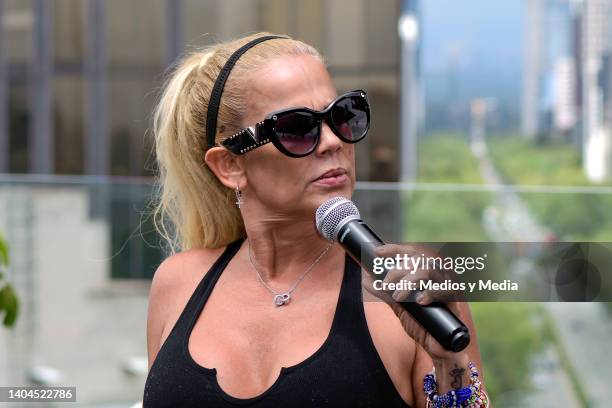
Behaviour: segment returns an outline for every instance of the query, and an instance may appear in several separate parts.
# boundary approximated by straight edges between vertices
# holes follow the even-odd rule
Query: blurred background
[[[366,141],[357,145],[358,183],[355,199],[363,215],[388,241],[612,241],[612,0],[378,0],[47,0],[0,0],[0,238],[0,304],[11,321],[17,295],[19,309],[15,324],[0,327],[0,386],[45,385],[77,386],[78,407],[127,407],[141,399],[147,371],[146,342],[146,312],[150,278],[165,255],[150,219],[155,167],[150,126],[151,115],[165,72],[181,54],[215,42],[258,31],[285,33],[316,46],[324,55],[338,90],[366,89],[373,105],[373,126]],[[496,406],[608,407],[612,396],[611,308],[605,303],[473,303],[488,388]]]

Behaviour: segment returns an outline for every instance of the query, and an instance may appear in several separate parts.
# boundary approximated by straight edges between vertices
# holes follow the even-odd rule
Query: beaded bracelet
[[[424,390],[427,397],[427,407],[441,408],[460,407],[480,408],[489,406],[489,400],[487,395],[482,388],[482,383],[479,378],[478,370],[473,362],[469,362],[468,365],[470,372],[470,385],[460,389],[450,391],[443,395],[438,395],[437,390],[437,385],[434,372],[427,374],[424,379]]]

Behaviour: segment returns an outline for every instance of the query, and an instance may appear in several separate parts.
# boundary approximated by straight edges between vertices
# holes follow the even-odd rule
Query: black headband
[[[234,52],[229,58],[222,69],[215,82],[210,99],[207,112],[206,129],[208,148],[215,146],[215,138],[218,112],[223,89],[231,71],[239,58],[249,49],[258,44],[267,40],[280,38],[287,39],[287,37],[273,35],[269,36],[263,36],[255,39],[244,45]]]

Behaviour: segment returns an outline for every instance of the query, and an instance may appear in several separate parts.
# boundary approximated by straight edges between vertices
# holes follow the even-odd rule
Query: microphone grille
[[[317,229],[322,236],[328,240],[332,241],[336,239],[335,232],[336,229],[341,222],[348,217],[353,217],[360,218],[360,214],[354,203],[345,197],[338,196],[329,199],[320,205],[316,212],[316,223]]]

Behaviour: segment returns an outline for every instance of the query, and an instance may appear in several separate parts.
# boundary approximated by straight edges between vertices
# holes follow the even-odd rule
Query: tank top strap
[[[367,351],[368,360],[375,367],[379,368],[383,367],[382,362],[375,348],[368,325],[365,310],[362,282],[362,269],[360,265],[347,254],[346,256],[345,275],[342,289],[340,293],[340,300],[337,311],[337,331],[343,333],[350,335],[354,342]],[[387,371],[382,370],[384,374]]]
[[[181,337],[189,330],[191,325],[195,324],[197,318],[201,309],[206,302],[216,283],[225,268],[229,262],[238,251],[245,238],[241,238],[229,244],[224,251],[213,264],[201,280],[188,301],[173,330],[180,333],[176,333]],[[173,336],[174,332],[169,335]]]
[[[362,362],[371,376],[370,380],[374,381],[380,389],[386,390],[386,397],[394,400],[393,405],[389,404],[388,406],[399,406],[408,407],[402,399],[386,369],[375,345],[368,326],[365,310],[362,282],[362,267],[347,254],[346,256],[345,277],[337,312],[337,325],[335,333],[336,349],[352,348],[359,350],[358,354],[362,357]]]
[[[339,328],[354,331],[356,321],[363,328],[362,322],[365,322],[365,316],[362,303],[363,299],[362,295],[361,278],[361,267],[347,254],[345,258],[345,264],[343,281],[336,313],[338,314],[337,319]]]

